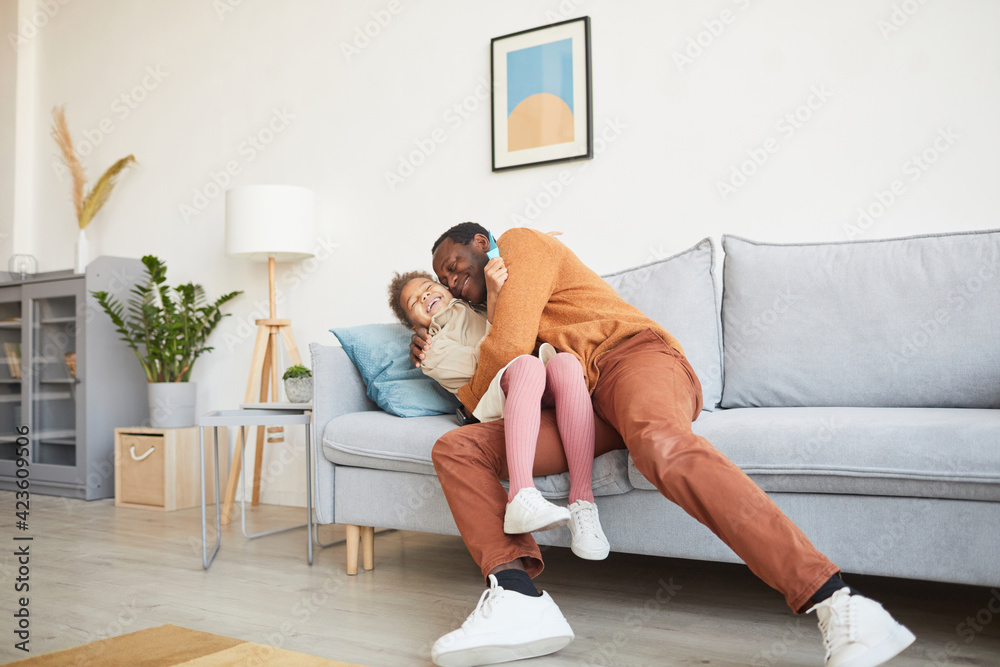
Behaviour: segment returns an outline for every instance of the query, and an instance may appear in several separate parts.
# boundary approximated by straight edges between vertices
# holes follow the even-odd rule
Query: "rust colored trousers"
[[[804,612],[812,595],[838,570],[752,480],[705,439],[692,433],[691,425],[702,409],[701,385],[686,358],[648,329],[617,346],[599,361],[600,376],[592,395],[596,419],[595,456],[626,446],[638,470],[667,498],[714,532],[766,583],[783,594],[792,611]],[[534,578],[544,569],[540,551],[531,535],[506,535],[502,529],[508,495],[499,481],[508,477],[502,420],[462,427],[443,435],[433,447],[433,463],[457,525],[470,553],[486,576],[494,567],[520,558],[529,574]],[[537,476],[566,472],[568,468],[552,410],[543,411],[533,473]]]

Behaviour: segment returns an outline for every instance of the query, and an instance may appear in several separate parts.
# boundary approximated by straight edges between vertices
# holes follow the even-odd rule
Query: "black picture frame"
[[[496,172],[563,162],[593,158],[593,134],[590,17],[586,16],[497,37],[491,40],[491,111],[492,171]]]

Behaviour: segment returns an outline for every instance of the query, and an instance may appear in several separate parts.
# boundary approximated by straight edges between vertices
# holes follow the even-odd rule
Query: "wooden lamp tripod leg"
[[[265,326],[258,326],[249,379],[244,399],[245,403],[253,402],[254,392],[262,387],[266,388],[266,378],[265,365],[268,355],[269,328]],[[221,520],[222,525],[227,525],[231,522],[235,501],[235,497],[240,477],[242,460],[241,455],[241,449],[238,445],[235,449],[230,467]]]
[[[276,365],[274,361],[274,333],[269,330],[267,348],[264,359],[259,392],[259,402],[263,403],[268,402],[268,387],[273,384],[276,372]],[[259,505],[261,471],[263,462],[263,450],[265,430],[265,426],[256,426],[255,462],[252,495],[252,506]],[[273,397],[277,398],[276,392]]]

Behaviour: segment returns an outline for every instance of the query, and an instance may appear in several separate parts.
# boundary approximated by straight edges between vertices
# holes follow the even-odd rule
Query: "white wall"
[[[265,267],[224,256],[223,196],[210,197],[228,161],[240,167],[232,185],[279,182],[309,186],[319,194],[319,246],[339,245],[313,262],[279,266],[280,316],[291,318],[302,351],[312,342],[334,343],[329,327],[391,320],[383,292],[391,271],[428,267],[429,245],[447,226],[471,218],[499,232],[524,220],[540,229],[565,231],[563,240],[598,272],[620,269],[685,249],[704,237],[731,233],[769,241],[823,241],[998,227],[1000,119],[1000,4],[986,0],[923,4],[913,0],[847,0],[838,3],[738,0],[669,2],[608,0],[363,2],[196,0],[78,0],[65,4],[37,35],[38,60],[35,192],[36,230],[34,249],[42,271],[70,267],[75,229],[67,179],[53,171],[47,112],[63,102],[78,143],[90,135],[97,147],[83,158],[92,179],[128,152],[139,160],[90,229],[93,254],[138,256],[153,252],[168,261],[171,282],[200,281],[211,294],[246,289],[197,371],[201,410],[234,407],[243,397],[252,346],[248,322],[266,313]],[[495,174],[490,172],[489,45],[492,37],[582,15],[592,16],[595,133],[605,137],[594,160]],[[439,127],[446,138],[399,186],[390,189],[385,178]],[[304,498],[298,461],[264,490],[265,501],[299,503]],[[775,151],[736,191],[723,198],[718,183],[765,146]],[[897,195],[882,215],[858,227],[858,207],[878,207],[877,195],[896,182]],[[255,155],[243,143],[269,126],[281,130]],[[913,157],[926,153],[935,162],[915,171]],[[185,216],[181,207],[208,203],[202,212]],[[567,184],[556,197],[546,191],[561,177]],[[797,112],[802,120],[796,129],[782,119]],[[367,28],[374,36],[348,49]]]
[[[7,267],[6,262],[12,253],[12,238],[14,207],[15,123],[17,98],[16,94],[17,76],[17,50],[3,46],[0,50],[0,271],[5,271]],[[18,5],[17,0],[0,0],[0,35],[5,36],[11,33],[17,33]]]

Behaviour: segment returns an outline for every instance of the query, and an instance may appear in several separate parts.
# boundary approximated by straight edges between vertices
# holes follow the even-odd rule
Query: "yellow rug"
[[[359,666],[227,637],[220,636],[172,625],[165,625],[94,642],[75,648],[50,653],[8,664],[20,667],[63,667],[67,665],[99,665],[106,667],[232,667],[245,665],[311,667],[355,667]]]

